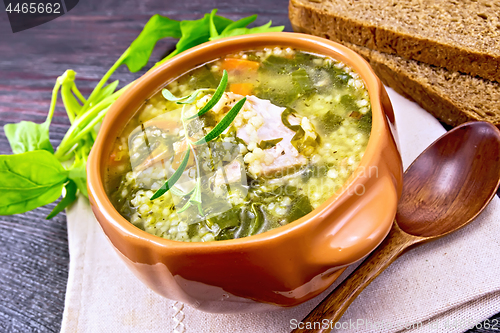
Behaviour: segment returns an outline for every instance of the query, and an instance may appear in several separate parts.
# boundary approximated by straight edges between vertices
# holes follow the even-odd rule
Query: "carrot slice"
[[[244,95],[242,96],[250,95],[252,94],[254,85],[250,83],[232,83],[234,84],[230,84],[229,90],[234,93],[237,94]]]
[[[256,72],[260,65],[258,62],[243,59],[233,58],[225,58],[222,64],[222,69],[229,71],[239,70],[240,71],[246,70],[254,72],[255,70]]]

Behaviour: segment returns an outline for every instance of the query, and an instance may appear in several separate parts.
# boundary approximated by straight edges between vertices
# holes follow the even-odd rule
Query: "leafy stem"
[[[86,101],[82,108],[83,113],[84,112],[90,107],[93,100],[99,93],[104,84],[105,84],[118,67],[123,64],[124,61],[130,51],[130,48],[127,48],[126,50],[120,57],[106,73],[101,79],[97,85],[94,89],[89,97]]]

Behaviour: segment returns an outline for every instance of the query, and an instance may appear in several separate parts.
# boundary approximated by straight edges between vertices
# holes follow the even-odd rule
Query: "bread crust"
[[[307,27],[308,32],[315,35],[338,41],[342,41],[376,50],[384,53],[395,54],[404,58],[411,59],[446,68],[452,71],[458,71],[500,82],[500,55],[493,54],[477,51],[471,48],[465,48],[457,44],[449,43],[443,41],[406,33],[400,29],[382,26],[378,26],[376,22],[371,22],[346,17],[341,14],[334,13],[322,6],[322,1],[290,0],[289,5],[289,17],[293,27]]]

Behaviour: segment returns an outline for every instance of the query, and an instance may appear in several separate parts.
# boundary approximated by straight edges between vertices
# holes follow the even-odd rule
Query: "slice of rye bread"
[[[500,0],[377,0],[289,0],[289,15],[292,26],[306,27],[313,34],[335,40],[340,40],[386,53],[394,54],[407,58],[489,79],[500,81]]]
[[[409,99],[413,100],[441,121],[452,126],[456,126],[467,121],[476,120],[488,121],[500,128],[500,83],[458,72],[453,72],[441,67],[434,66],[413,60],[409,60],[395,55],[380,52],[364,47],[341,41],[338,41],[362,55],[370,64],[380,79],[388,86]],[[309,32],[305,29],[294,26],[297,32]]]
[[[500,128],[500,83],[458,72],[450,71],[444,68],[430,65],[424,63],[377,51],[347,43],[342,43],[362,55],[370,64],[380,79],[388,86],[409,99],[414,101],[441,121],[451,126],[455,126],[468,121],[477,120],[488,121]]]

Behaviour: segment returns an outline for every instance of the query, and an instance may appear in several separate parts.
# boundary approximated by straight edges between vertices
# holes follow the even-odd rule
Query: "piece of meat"
[[[234,160],[234,161],[227,165],[222,168],[220,168],[216,171],[214,179],[214,185],[219,186],[225,184],[230,184],[238,182],[242,182],[242,175],[241,164],[238,160]]]
[[[257,176],[262,175],[269,176],[288,173],[294,169],[297,169],[307,163],[307,159],[297,151],[297,149],[291,144],[291,140],[296,133],[284,125],[281,119],[281,115],[285,108],[279,107],[273,104],[269,101],[260,99],[254,96],[247,96],[247,100],[250,104],[252,108],[262,120],[254,122],[250,119],[248,124],[246,124],[237,131],[237,136],[243,140],[248,144],[257,138],[257,143],[282,138],[274,147],[263,150],[264,155],[255,162],[250,163],[250,171],[254,170]],[[291,124],[300,124],[299,120],[292,116],[288,118]],[[253,123],[263,123],[257,130],[255,135]],[[258,167],[252,164],[259,163]],[[257,153],[261,154],[259,150]]]

